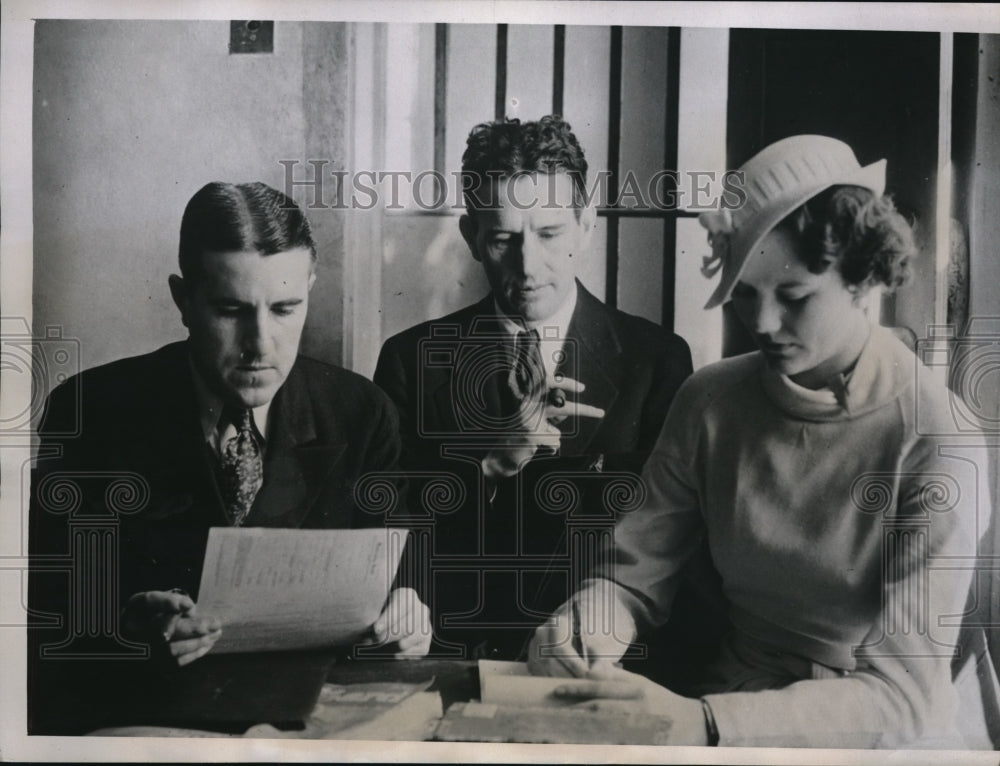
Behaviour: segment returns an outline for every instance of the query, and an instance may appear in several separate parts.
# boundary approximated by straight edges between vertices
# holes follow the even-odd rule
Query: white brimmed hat
[[[815,195],[834,185],[854,185],[869,189],[877,196],[883,195],[887,161],[883,159],[862,168],[848,144],[833,138],[817,135],[799,135],[780,140],[762,150],[738,170],[743,173],[742,188],[746,196],[746,202],[738,209],[714,211],[699,216],[700,223],[708,229],[713,252],[705,261],[704,274],[711,276],[721,269],[722,277],[705,308],[713,308],[727,301],[750,255],[769,232],[787,216]]]

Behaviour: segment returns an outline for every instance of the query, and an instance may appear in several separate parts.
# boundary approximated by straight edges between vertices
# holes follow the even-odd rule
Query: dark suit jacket
[[[39,624],[62,623],[30,630],[31,650],[36,658],[40,644],[60,645],[55,655],[110,654],[117,645],[124,659],[137,653],[107,626],[131,594],[180,587],[196,598],[209,528],[228,524],[215,479],[214,457],[202,434],[186,341],[141,356],[120,360],[85,372],[54,390],[47,404],[33,484],[29,544],[36,570],[30,575],[29,602]],[[354,494],[359,478],[370,472],[385,472],[389,482],[398,482],[399,436],[395,409],[382,391],[359,375],[300,356],[272,401],[264,456],[264,479],[245,526],[327,528],[382,526],[391,508],[360,508]],[[102,593],[70,597],[71,587],[87,591],[107,587]],[[55,658],[40,667],[59,668]],[[87,620],[102,623],[95,629]]]
[[[481,655],[485,640],[491,655],[515,656],[533,628],[564,600],[598,555],[593,543],[609,533],[618,512],[628,510],[636,495],[636,476],[658,436],[672,398],[693,367],[686,342],[650,322],[605,306],[578,283],[578,298],[557,371],[587,385],[577,400],[605,409],[604,419],[569,418],[558,425],[563,434],[558,457],[537,456],[517,476],[501,481],[491,502],[492,488],[484,485],[479,463],[496,437],[504,368],[502,346],[509,341],[496,321],[492,296],[448,316],[418,325],[389,339],[383,346],[374,378],[398,407],[404,448],[403,466],[410,472],[411,512],[427,512],[427,534],[420,555],[431,561],[424,593],[432,610],[439,651]],[[573,552],[574,540],[587,547],[590,553]]]

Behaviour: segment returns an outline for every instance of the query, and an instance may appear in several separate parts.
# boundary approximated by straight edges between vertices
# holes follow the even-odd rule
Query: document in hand
[[[349,645],[361,639],[382,611],[398,567],[408,530],[398,529],[322,530],[310,529],[211,528],[209,536],[197,603],[198,614],[220,618],[224,633],[213,648],[212,653],[305,649]]]

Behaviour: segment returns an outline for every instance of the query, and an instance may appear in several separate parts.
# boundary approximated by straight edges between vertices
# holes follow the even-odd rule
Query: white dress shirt
[[[199,411],[200,422],[205,440],[217,456],[221,455],[223,446],[238,434],[235,425],[228,422],[220,431],[219,427],[224,408],[224,401],[209,388],[192,363],[192,371]],[[268,418],[270,401],[251,410],[256,430],[266,443],[268,432]],[[262,451],[265,444],[260,444]]]

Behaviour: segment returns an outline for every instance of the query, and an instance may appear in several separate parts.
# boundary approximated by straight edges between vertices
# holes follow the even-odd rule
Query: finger
[[[209,652],[214,645],[214,640],[213,642],[203,646],[194,652],[182,656],[177,658],[177,662],[178,666],[184,666],[202,657]]]
[[[398,639],[397,644],[399,652],[404,653],[418,649],[425,643],[424,637],[417,633],[412,633]]]
[[[596,680],[563,685],[556,687],[553,691],[553,695],[563,698],[575,698],[584,699],[595,698],[625,700],[633,700],[642,699],[644,695],[642,688],[634,684],[625,682]]]
[[[415,634],[399,642],[399,650],[396,655],[397,658],[420,658],[426,656],[430,648],[430,636],[422,636]]]
[[[538,434],[533,437],[533,441],[536,445],[536,451],[540,449],[548,450],[557,454],[561,446],[561,433],[549,433],[547,432]]]
[[[221,629],[222,625],[218,619],[213,617],[199,618],[191,618],[190,617],[180,619],[175,626],[171,638],[173,640],[184,640],[204,636]]]
[[[398,588],[391,593],[385,609],[376,622],[375,628],[383,628],[381,632],[387,639],[411,633],[416,617],[415,613],[417,610],[414,602],[420,603],[415,591],[410,588]]]
[[[613,714],[617,714],[635,712],[637,703],[634,701],[618,700],[594,699],[573,705],[573,709],[580,709],[598,713]]]
[[[620,664],[603,657],[599,657],[593,660],[588,672],[587,677],[595,680],[622,681],[630,681],[634,680],[632,674],[622,668]]]
[[[417,630],[417,615],[411,612],[409,603],[404,602],[396,603],[396,607],[389,612],[389,621],[387,633],[390,638],[398,640],[405,636],[409,635]]]
[[[401,650],[415,647],[419,648],[422,644],[427,644],[428,650],[431,638],[431,626],[429,609],[414,595],[416,606],[409,613],[406,620],[401,622],[396,632],[390,634],[397,642]]]
[[[172,613],[178,613],[193,610],[195,605],[194,601],[186,593],[180,592],[154,591],[147,591],[133,595],[129,600],[128,606],[143,614]]]
[[[533,654],[537,661],[543,674],[558,677],[578,678],[586,676],[589,668],[586,662],[573,648],[568,632],[560,626],[550,624],[549,628],[544,632],[536,635],[537,642],[534,648]]]
[[[582,393],[586,388],[585,384],[560,374],[552,375],[547,377],[546,384],[549,389],[558,388],[571,393]]]
[[[545,409],[545,419],[550,422],[555,423],[560,422],[567,417],[573,416],[599,418],[603,418],[606,412],[601,408],[586,404],[572,401],[567,401],[565,405],[561,407],[557,407],[551,404],[547,405]]]
[[[170,642],[168,649],[169,653],[179,661],[183,656],[195,653],[203,649],[206,651],[212,647],[221,635],[221,630],[215,633],[195,638]]]
[[[567,402],[566,406],[559,410],[561,414],[582,417],[603,418],[606,414],[604,409],[590,405],[577,402]]]

